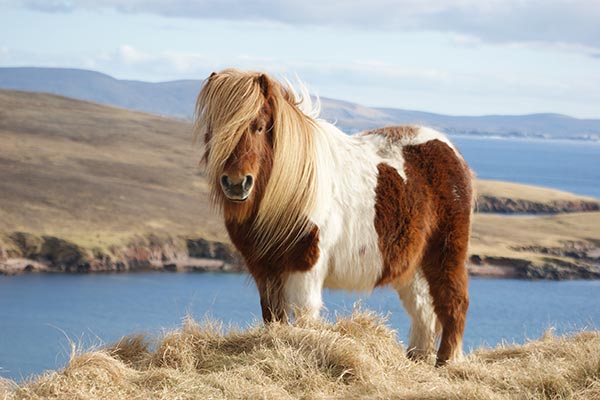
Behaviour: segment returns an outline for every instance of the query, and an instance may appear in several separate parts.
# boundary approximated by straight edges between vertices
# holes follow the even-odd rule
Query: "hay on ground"
[[[219,324],[186,321],[181,329],[154,340],[139,336],[126,337],[110,347],[73,356],[65,370],[46,373],[18,386],[7,380],[0,381],[0,396],[9,399],[213,399],[257,398],[278,399],[313,398],[477,399],[600,399],[600,332],[584,332],[568,337],[556,337],[550,334],[524,345],[501,346],[494,349],[480,349],[467,356],[464,361],[436,369],[432,365],[412,362],[405,357],[405,349],[380,317],[364,312],[355,312],[351,317],[338,319],[335,323],[298,321],[294,326],[276,324],[267,328],[260,326],[244,331],[231,331],[225,334]]]

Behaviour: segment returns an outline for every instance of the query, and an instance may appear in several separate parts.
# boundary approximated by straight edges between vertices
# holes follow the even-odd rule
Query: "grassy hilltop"
[[[220,261],[235,265],[237,260],[231,249],[220,218],[209,206],[207,181],[198,163],[202,148],[191,143],[191,124],[157,116],[46,94],[0,90],[0,247],[0,272],[129,270],[151,268],[182,270],[229,267]],[[479,214],[475,216],[471,249],[472,273],[538,278],[594,277],[595,269],[589,266],[600,259],[600,211],[533,218]],[[477,211],[516,212],[550,212],[599,210],[600,204],[597,200],[555,190],[508,183],[479,180],[476,185],[480,197],[476,206]]]
[[[301,321],[294,326],[276,325],[223,334],[218,325],[207,323],[202,326],[188,320],[181,329],[154,340],[138,336],[128,337],[105,349],[74,355],[64,370],[47,373],[19,386],[10,381],[0,380],[0,396],[10,400],[25,399],[204,399],[263,398],[270,399],[317,398],[356,399],[576,399],[587,400],[600,398],[600,332],[585,332],[569,337],[555,337],[551,334],[521,346],[507,345],[491,349],[480,349],[467,356],[465,360],[437,369],[426,363],[416,363],[406,359],[405,350],[393,333],[378,317],[358,312],[349,318],[340,318],[334,323]]]

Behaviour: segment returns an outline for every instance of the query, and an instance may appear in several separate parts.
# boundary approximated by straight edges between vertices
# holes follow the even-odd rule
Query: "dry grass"
[[[555,337],[550,334],[521,346],[506,346],[493,349],[480,349],[461,362],[437,369],[428,364],[409,361],[395,335],[378,316],[356,311],[351,317],[338,319],[334,324],[323,322],[299,322],[295,326],[275,325],[269,328],[259,327],[223,334],[218,324],[208,322],[201,325],[188,320],[181,330],[169,333],[155,341],[136,336],[125,338],[111,347],[74,356],[64,371],[50,372],[18,387],[9,381],[0,382],[0,396],[10,399],[194,399],[270,398],[275,399],[307,398],[489,399],[600,399],[600,332],[585,332],[569,337]]]

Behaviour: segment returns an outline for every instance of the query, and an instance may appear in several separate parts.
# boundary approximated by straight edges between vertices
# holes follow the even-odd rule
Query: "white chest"
[[[382,260],[378,245],[378,236],[375,229],[375,190],[377,183],[377,165],[379,161],[375,149],[363,140],[357,139],[356,143],[352,143],[337,154],[334,160],[336,173],[327,177],[331,185],[321,192],[322,196],[319,200],[320,205],[325,212],[320,213],[320,221],[316,221],[320,230],[319,243],[323,259],[319,267],[325,269],[322,273],[325,277],[324,286],[330,288],[363,291],[369,291],[373,289],[382,272]]]

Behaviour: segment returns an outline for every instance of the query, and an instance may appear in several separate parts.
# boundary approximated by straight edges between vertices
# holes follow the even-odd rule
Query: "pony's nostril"
[[[243,186],[244,190],[248,190],[252,187],[253,183],[253,179],[252,175],[246,175],[243,182]]]
[[[230,185],[229,180],[227,175],[223,175],[221,178],[221,183],[223,187],[228,188]]]

